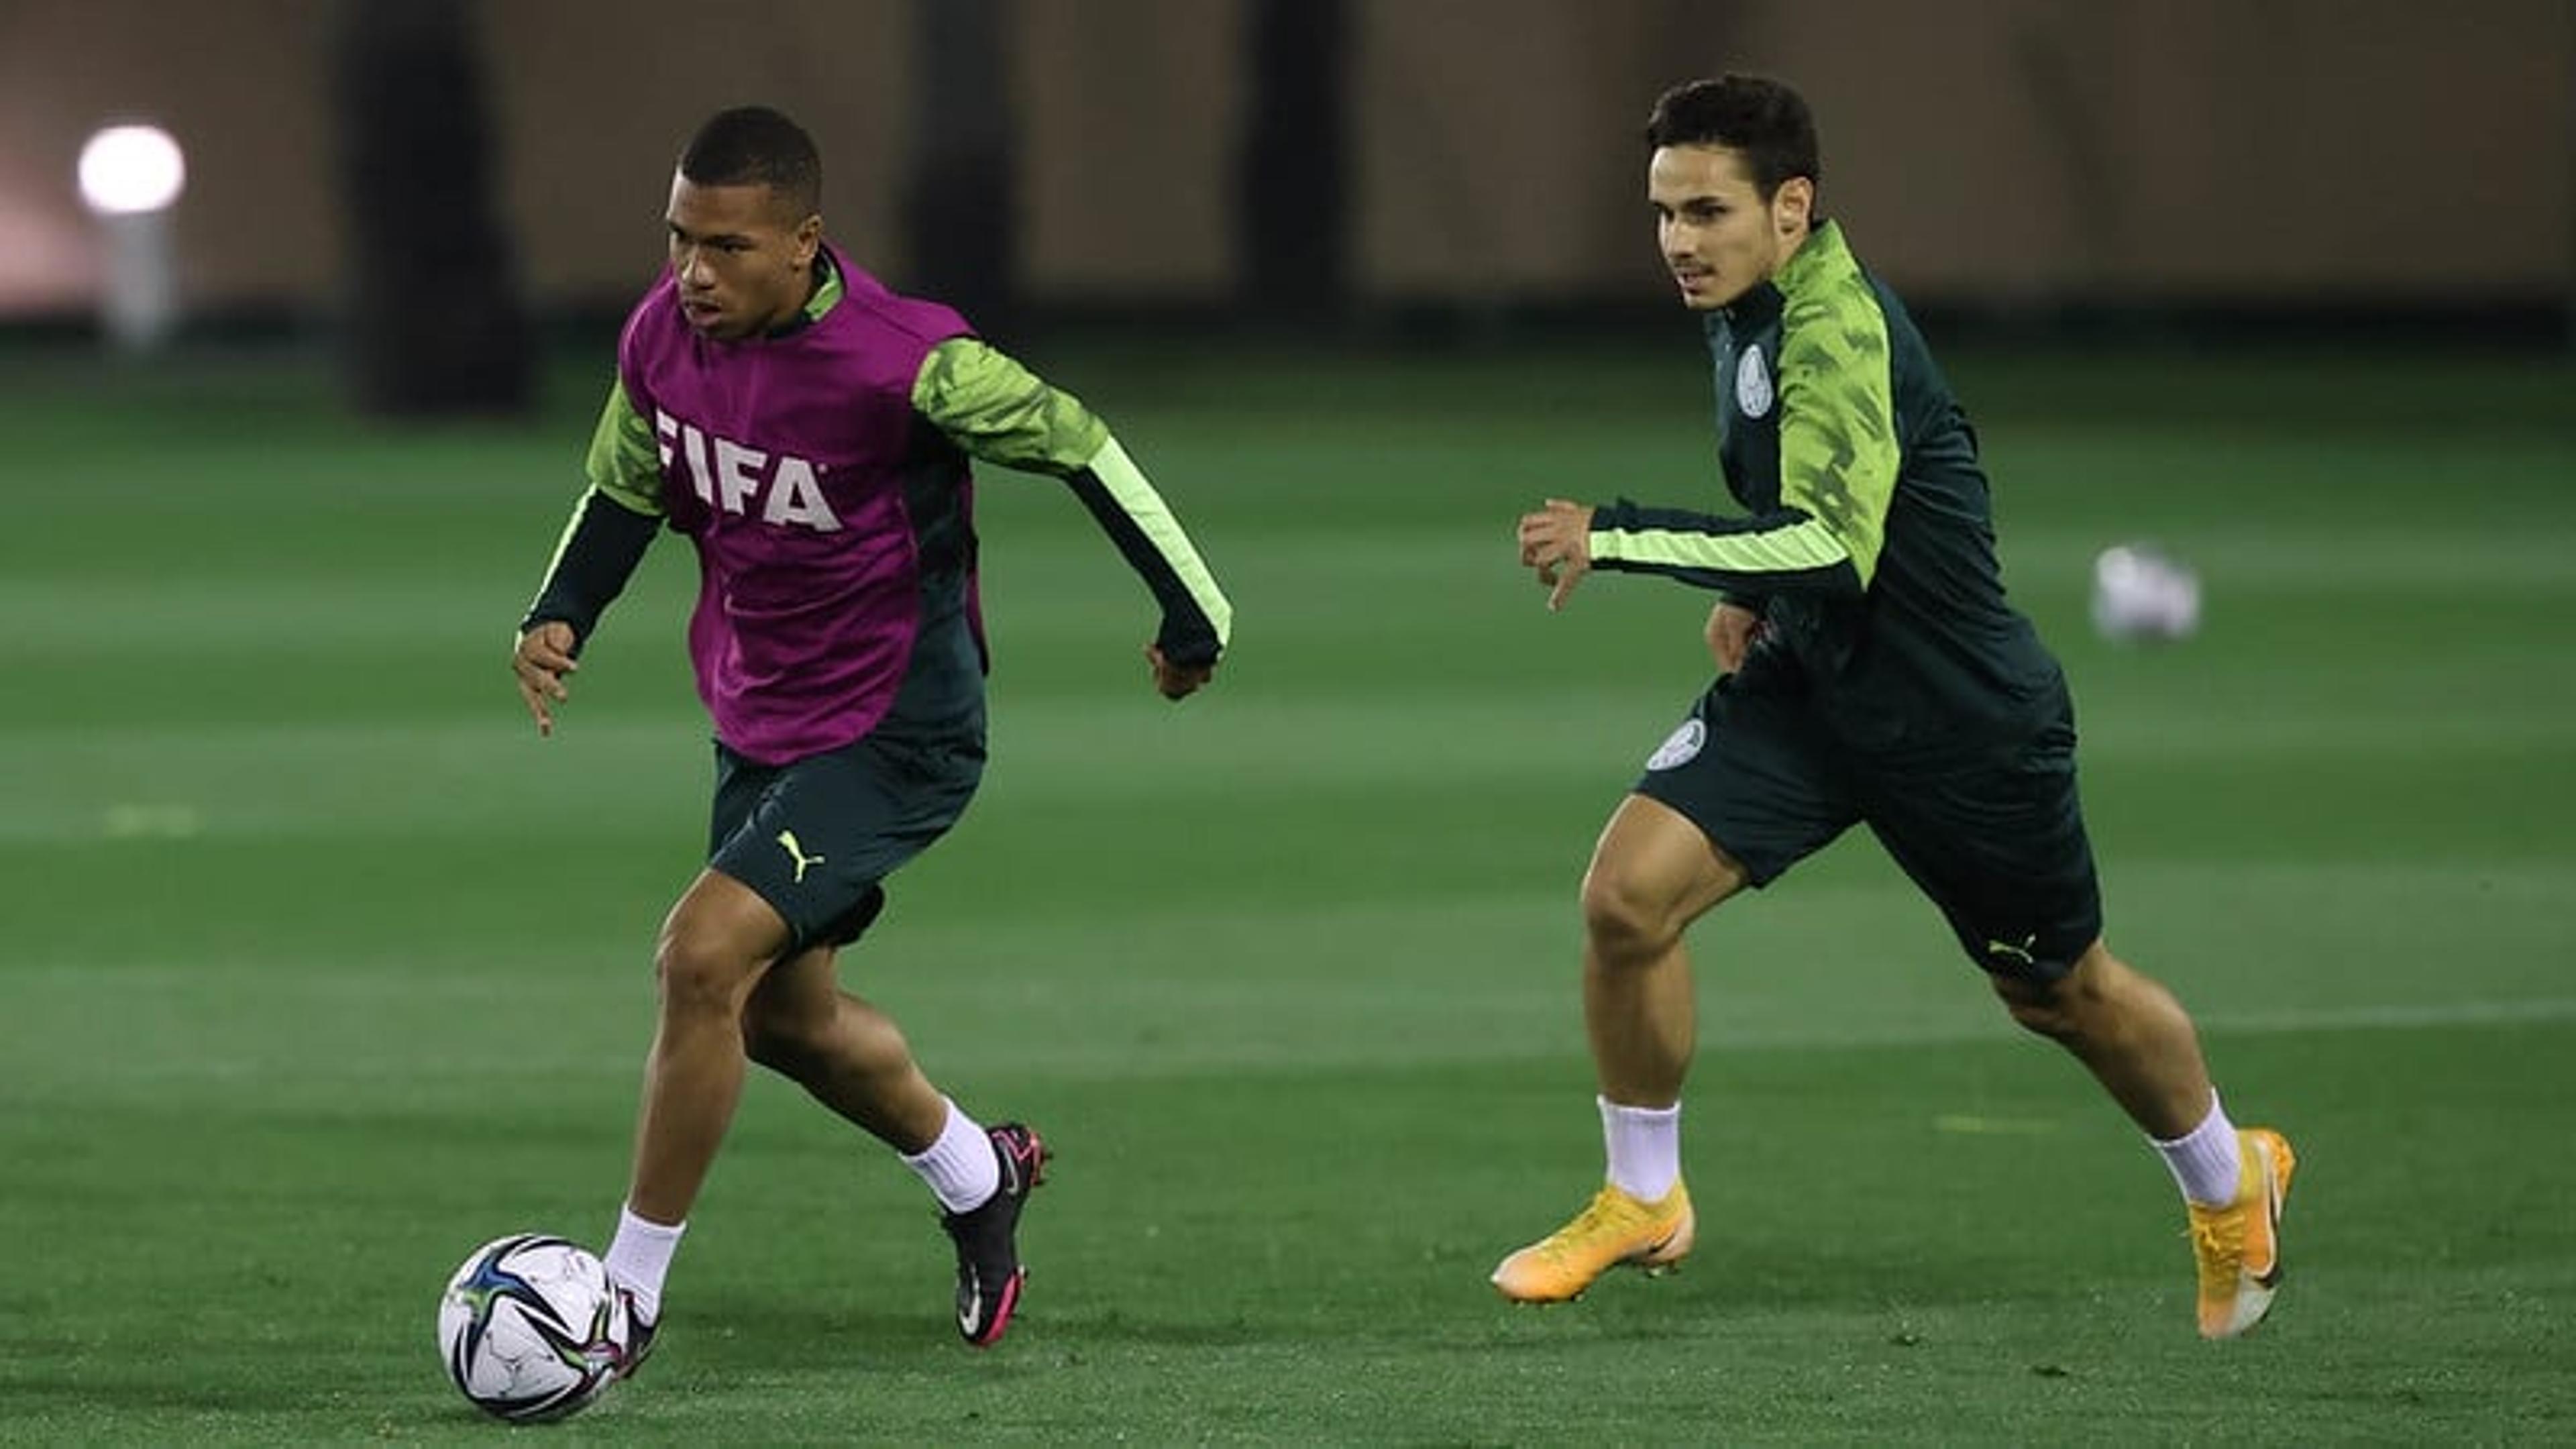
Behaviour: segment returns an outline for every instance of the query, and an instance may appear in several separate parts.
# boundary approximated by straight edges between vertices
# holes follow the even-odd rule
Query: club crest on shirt
[[[1774,400],[1774,390],[1771,377],[1758,345],[1748,345],[1740,355],[1735,382],[1736,399],[1741,413],[1748,418],[1759,418],[1768,413]]]
[[[1662,771],[1675,768],[1692,760],[1703,748],[1706,737],[1706,726],[1702,719],[1693,716],[1676,728],[1648,759],[1646,768],[1651,771]]]

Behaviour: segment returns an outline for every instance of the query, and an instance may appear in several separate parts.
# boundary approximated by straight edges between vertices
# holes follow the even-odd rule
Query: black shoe
[[[1001,1339],[1015,1314],[1027,1274],[1016,1252],[1015,1232],[1022,1208],[1030,1192],[1041,1183],[1050,1151],[1036,1132],[1018,1123],[1003,1123],[988,1130],[1000,1167],[999,1187],[988,1201],[963,1213],[942,1213],[942,1225],[955,1244],[957,1255],[956,1323],[967,1344],[987,1348]]]

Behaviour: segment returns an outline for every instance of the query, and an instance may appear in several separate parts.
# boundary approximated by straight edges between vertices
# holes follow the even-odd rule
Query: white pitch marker
[[[2000,1118],[1968,1114],[1944,1114],[1934,1117],[1932,1124],[1935,1132],[1958,1135],[1997,1136],[2038,1136],[2054,1134],[2061,1129],[2054,1121],[2039,1119]]]

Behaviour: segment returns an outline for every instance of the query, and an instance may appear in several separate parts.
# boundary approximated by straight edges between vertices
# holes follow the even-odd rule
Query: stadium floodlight
[[[102,216],[166,211],[177,199],[185,184],[185,156],[170,133],[154,125],[113,125],[96,132],[83,147],[78,166],[79,183],[85,202]]]
[[[186,185],[185,155],[171,133],[152,125],[120,124],[99,129],[84,146],[77,164],[82,198],[99,219],[104,234],[106,263],[102,281],[101,312],[106,333],[121,349],[149,351],[167,339],[177,320],[177,291],[167,215]]]

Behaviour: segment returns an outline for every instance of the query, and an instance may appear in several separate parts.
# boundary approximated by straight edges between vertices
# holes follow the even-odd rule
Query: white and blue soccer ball
[[[476,1248],[449,1280],[440,1303],[437,1330],[448,1376],[471,1403],[497,1417],[518,1423],[567,1417],[596,1400],[613,1381],[630,1348],[633,1329],[627,1308],[598,1256],[564,1238],[519,1232]]]
[[[2123,643],[2176,641],[2190,637],[2200,625],[2202,606],[2201,588],[2197,574],[2181,561],[2152,545],[2131,543],[2105,548],[2095,559],[2091,614],[2096,629],[2104,638]]]

